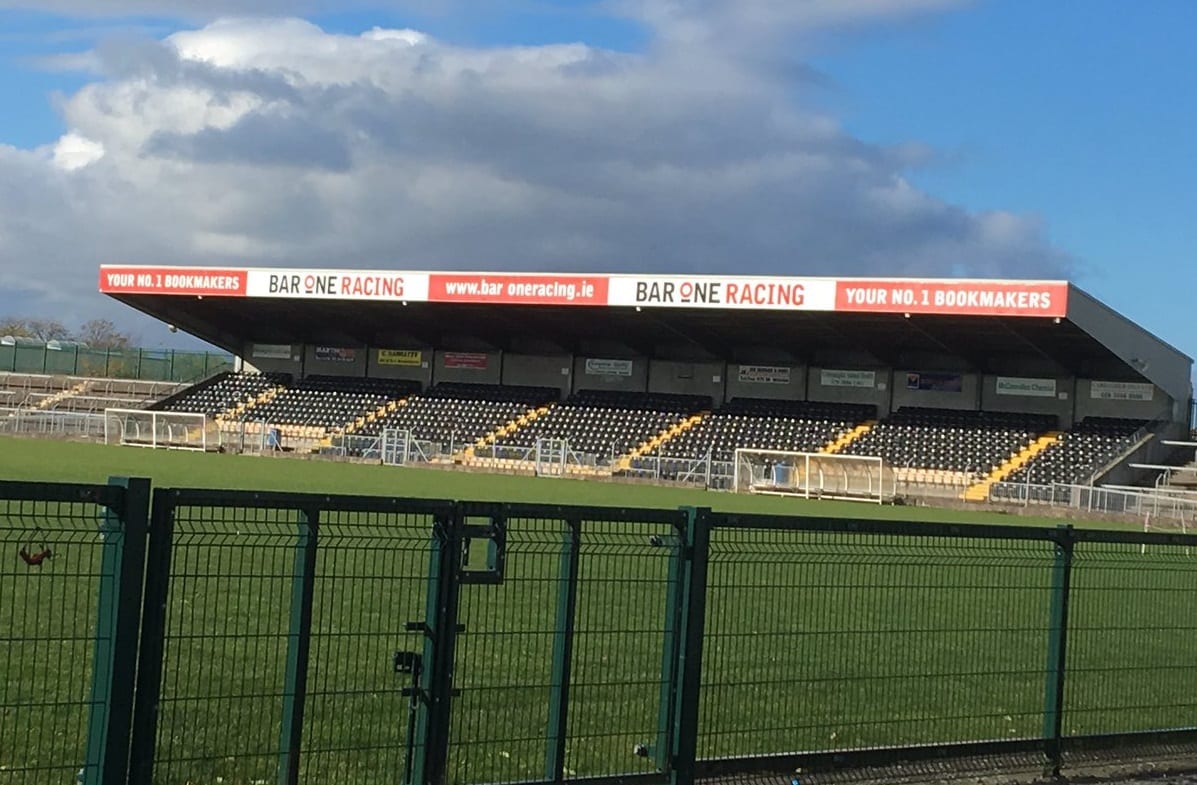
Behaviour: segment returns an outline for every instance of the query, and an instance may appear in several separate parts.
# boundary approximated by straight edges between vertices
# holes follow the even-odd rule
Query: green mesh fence
[[[1190,754],[1196,748],[1197,627],[1188,608],[1197,592],[1197,537],[1158,534],[714,514],[703,510],[646,510],[193,490],[158,490],[150,507],[148,482],[128,480],[127,487],[0,483],[0,785],[73,781],[92,783],[357,783],[690,782],[713,777],[810,774],[843,768],[1017,753],[1058,772],[1101,747],[1145,740]]]
[[[234,357],[219,353],[145,349],[92,349],[67,346],[60,349],[52,349],[42,345],[29,345],[19,344],[14,346],[0,345],[0,372],[7,372],[170,382],[195,382],[224,371],[234,370]]]

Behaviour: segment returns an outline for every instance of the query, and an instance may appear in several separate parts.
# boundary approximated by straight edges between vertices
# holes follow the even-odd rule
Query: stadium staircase
[[[413,395],[402,398],[390,400],[380,406],[375,410],[357,418],[353,421],[339,428],[335,428],[316,443],[311,449],[311,453],[318,453],[323,449],[330,448],[334,438],[351,435],[362,428],[384,417],[409,403]]]
[[[995,484],[1001,482],[1027,464],[1049,447],[1057,443],[1062,435],[1060,431],[1051,431],[1036,438],[1030,442],[1019,452],[992,470],[985,478],[969,487],[962,496],[964,500],[974,502],[983,502],[988,501],[991,487]]]
[[[240,404],[217,415],[214,419],[219,422],[236,421],[247,412],[258,406],[268,403],[287,389],[285,385],[276,385],[264,391],[250,401]]]
[[[74,385],[45,397],[38,401],[33,408],[37,410],[48,410],[52,409],[59,403],[68,399],[86,392],[90,384],[86,379]]]
[[[616,463],[617,471],[629,471],[634,460],[655,450],[670,440],[694,427],[703,421],[711,412],[705,411],[690,416],[679,422],[675,423],[639,445],[628,453],[618,459]]]
[[[819,450],[822,454],[836,454],[867,433],[877,424],[877,420],[868,420],[858,425],[827,444]]]
[[[549,404],[533,408],[527,411],[477,440],[474,444],[467,447],[454,457],[455,460],[468,461],[474,458],[477,450],[493,445],[496,441],[515,432],[535,420],[551,411],[556,404]]]

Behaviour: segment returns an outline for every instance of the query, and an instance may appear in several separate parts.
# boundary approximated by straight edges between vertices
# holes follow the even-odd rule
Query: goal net
[[[198,450],[216,449],[220,445],[215,423],[201,413],[114,409],[106,409],[105,414],[105,443],[111,444],[169,449]]]
[[[896,482],[893,470],[879,457],[749,449],[736,449],[734,465],[734,488],[737,493],[767,494],[814,498],[869,501],[880,504],[894,499]]]

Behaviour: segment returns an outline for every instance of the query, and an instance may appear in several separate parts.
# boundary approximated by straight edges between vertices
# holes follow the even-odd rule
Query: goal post
[[[880,504],[893,500],[896,494],[895,472],[879,457],[739,448],[735,452],[733,480],[735,492],[829,499],[865,501]]]
[[[146,410],[106,409],[105,414],[104,430],[106,444],[154,448],[204,451],[217,448],[219,441],[214,422],[203,413]]]

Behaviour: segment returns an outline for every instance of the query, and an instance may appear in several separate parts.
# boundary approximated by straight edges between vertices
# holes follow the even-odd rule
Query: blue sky
[[[897,0],[892,14],[862,14],[841,24],[814,25],[790,19],[780,42],[725,10],[694,16],[716,27],[736,22],[737,34],[717,35],[715,47],[736,48],[741,59],[755,47],[773,47],[774,63],[797,62],[821,75],[818,81],[796,80],[787,87],[797,108],[840,123],[843,139],[880,151],[914,142],[926,150],[918,160],[902,165],[902,176],[932,199],[970,212],[1007,211],[1025,219],[1028,236],[1041,226],[1043,238],[1020,239],[996,262],[964,271],[1056,274],[1062,269],[1083,287],[1190,354],[1197,352],[1189,305],[1197,278],[1189,256],[1197,236],[1190,214],[1197,168],[1191,137],[1197,114],[1190,84],[1197,60],[1190,33],[1197,28],[1197,2],[1162,0],[1132,7],[1122,0],[1087,0],[1083,3],[1001,0],[946,5],[920,13],[905,13]],[[0,0],[0,144],[27,151],[55,143],[76,118],[94,116],[78,99],[72,111],[61,106],[87,84],[114,84],[119,76],[58,70],[49,61],[131,35],[161,39],[173,31],[203,29],[211,20],[183,11],[187,2],[111,4],[138,12],[74,16],[70,0],[52,6],[69,10],[56,14],[25,10]],[[373,27],[418,29],[453,47],[471,52],[581,42],[599,50],[651,58],[676,30],[648,14],[617,17],[606,3],[512,0],[480,6],[447,1],[434,12],[415,13],[402,1],[334,14],[317,9],[305,16],[327,33],[358,34]],[[917,255],[920,246],[897,253],[893,275],[922,270]],[[428,251],[453,266],[453,255],[472,260],[471,249],[444,242]],[[126,232],[117,251],[126,260],[141,252]],[[832,271],[801,258],[792,273]],[[853,252],[830,240],[813,245],[828,254]],[[645,238],[646,248],[659,248],[668,236]],[[1024,245],[1029,249],[1025,265],[1011,260]],[[627,258],[650,259],[651,254],[630,247]],[[155,258],[163,251],[146,241],[144,255]],[[202,250],[191,250],[184,261],[202,260]],[[743,132],[734,131],[728,144],[744,143]],[[867,272],[886,272],[884,262],[874,262]],[[746,93],[755,88],[751,72],[743,83]],[[624,135],[634,144],[642,129]],[[552,247],[570,248],[568,237]],[[719,266],[717,256],[702,271]],[[785,228],[765,226],[766,235]]]
[[[1197,190],[1197,151],[1193,140],[1197,111],[1191,76],[1197,72],[1197,52],[1190,34],[1197,29],[1197,2],[1161,0],[1134,6],[1118,0],[1087,0],[1083,3],[1013,0],[982,4],[899,30],[875,30],[815,60],[838,85],[835,101],[848,128],[867,138],[885,143],[915,138],[929,143],[946,156],[943,164],[918,172],[913,179],[933,193],[974,208],[1002,207],[1041,215],[1053,240],[1083,263],[1080,285],[1192,355],[1197,354],[1197,336],[1191,316],[1192,291],[1197,287],[1197,223],[1190,217]]]

